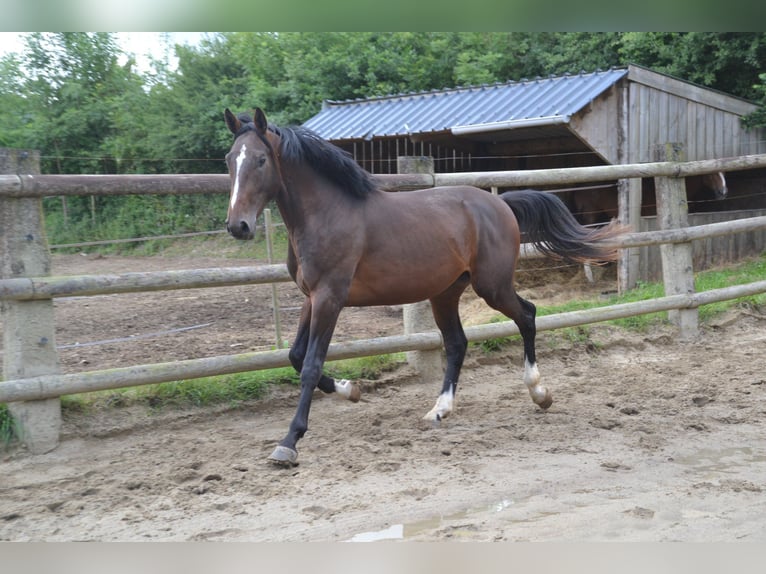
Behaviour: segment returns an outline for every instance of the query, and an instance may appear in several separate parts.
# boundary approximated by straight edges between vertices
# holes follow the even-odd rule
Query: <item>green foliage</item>
[[[698,292],[764,280],[766,276],[766,255],[721,269],[703,271],[695,275],[695,287]],[[606,299],[584,300],[579,299],[555,306],[537,306],[537,317],[583,310],[612,305],[630,303],[664,297],[664,288],[661,282],[656,283],[639,283],[637,287],[623,294],[613,295]],[[743,307],[761,310],[766,307],[766,293],[758,295],[705,305],[698,308],[701,322],[709,321],[732,307]],[[657,312],[608,321],[606,323],[634,331],[647,332],[653,327],[667,323],[667,312]],[[589,331],[588,325],[556,330],[570,342],[582,342],[588,339]],[[515,336],[506,338],[494,338],[478,343],[481,349],[489,353],[499,350],[519,337]],[[491,318],[491,323],[509,320],[501,315]]]
[[[477,343],[478,347],[486,354],[490,354],[498,351],[506,347],[510,344],[521,340],[520,334],[508,337],[494,337],[483,340]],[[489,323],[496,323],[503,322],[508,320],[504,315],[498,315],[491,318]]]
[[[759,74],[759,82],[754,84],[753,89],[758,95],[757,99],[760,103],[759,109],[743,118],[743,125],[747,128],[753,128],[766,126],[766,73]]]
[[[680,33],[658,32],[643,33],[633,32],[622,35],[618,52],[625,61],[637,63],[674,76],[748,99],[756,99],[758,95],[754,88],[766,57],[766,36],[762,33],[743,33],[739,32],[725,33],[701,32]]]
[[[766,280],[766,253],[761,257],[745,263],[724,269],[711,270],[697,275],[695,285],[697,291],[701,291]],[[756,309],[763,313],[766,303],[766,293],[758,295],[740,298],[734,302],[726,301],[706,305],[700,308],[700,320],[707,321],[734,306]]]
[[[41,150],[43,173],[224,173],[224,156],[232,140],[221,119],[224,107],[242,111],[260,105],[276,124],[300,124],[319,111],[324,100],[340,100],[522,79],[637,63],[687,80],[763,103],[760,110],[746,119],[746,126],[766,125],[766,72],[766,33],[576,32],[337,32],[242,32],[211,34],[198,47],[175,45],[176,69],[158,60],[150,73],[137,73],[133,59],[122,52],[111,33],[50,32],[27,34],[25,51],[0,58],[0,146]],[[67,219],[60,199],[46,201],[52,244],[154,233],[220,229],[225,215],[225,198],[160,198],[98,197],[94,223],[88,198],[67,198]]]
[[[112,239],[145,237],[224,229],[228,198],[217,194],[200,194],[202,195],[168,196],[151,195],[118,197],[95,197],[95,211],[91,211],[91,197],[67,197],[65,217],[63,203],[60,198],[45,198],[44,205],[47,232],[51,245]]]
[[[18,433],[17,426],[14,420],[11,416],[6,404],[0,404],[0,446],[7,448],[12,443],[18,440]]]
[[[352,380],[359,379],[378,379],[383,373],[392,371],[397,367],[406,362],[406,357],[405,353],[394,353],[396,354],[381,355],[331,362],[327,364],[326,371],[328,375],[338,379],[348,379]]]
[[[126,91],[141,91],[142,79],[117,63],[121,53],[110,33],[66,33],[54,34],[34,33],[27,37],[27,48],[22,57],[23,79],[18,80],[23,84],[24,101],[20,107],[19,125],[26,140],[21,147],[40,149],[42,154],[42,169],[44,173],[109,173],[114,171],[114,159],[102,155],[101,143],[115,132],[112,117],[120,112],[118,104]]]
[[[280,370],[244,373],[165,383],[78,395],[62,396],[62,409],[79,412],[94,408],[116,408],[134,405],[145,405],[152,409],[160,409],[168,407],[179,408],[220,404],[235,404],[262,397],[270,384],[294,380],[293,370],[281,369]]]
[[[262,398],[272,385],[299,385],[299,376],[291,367],[179,381],[62,397],[62,409],[72,412],[86,412],[90,409],[101,408],[120,408],[135,405],[144,405],[153,410],[220,405],[237,405],[246,401]],[[399,353],[331,362],[327,364],[326,371],[331,377],[353,379],[378,379],[384,373],[392,370],[405,361],[405,353]],[[13,439],[12,420],[9,415],[4,415],[5,406],[0,404],[0,441]]]

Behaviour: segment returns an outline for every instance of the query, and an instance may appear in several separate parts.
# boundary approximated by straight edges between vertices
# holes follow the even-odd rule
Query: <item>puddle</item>
[[[731,447],[733,448],[720,449],[704,448],[693,453],[682,456],[675,457],[673,462],[686,466],[692,467],[696,470],[701,471],[727,473],[734,473],[736,468],[748,465],[752,463],[761,463],[766,462],[766,454],[756,453],[749,447]]]
[[[450,524],[450,536],[458,537],[471,534],[460,528],[460,519],[472,519],[487,513],[500,513],[512,507],[518,508],[530,499],[503,499],[495,504],[473,508],[447,515],[441,515],[413,522],[395,524],[381,530],[358,533],[346,542],[373,542],[391,540],[406,540],[425,532],[433,532]],[[688,468],[690,472],[710,475],[721,474],[736,474],[744,467],[766,463],[766,450],[748,447],[717,448],[703,448],[694,452],[674,457],[674,462]],[[545,512],[538,509],[533,516],[515,519],[513,523],[531,521],[559,514],[555,512]],[[576,501],[572,503],[575,507],[589,506],[588,502]],[[621,495],[616,499],[623,499]]]
[[[441,527],[445,522],[457,520],[486,512],[500,512],[514,505],[514,500],[505,499],[493,505],[458,512],[453,514],[440,516],[413,522],[393,525],[385,529],[355,534],[348,542],[372,542],[390,540],[404,540],[425,531],[432,530]]]
[[[387,540],[400,540],[404,538],[404,524],[396,524],[382,530],[367,532],[357,534],[347,541],[350,542],[373,542]]]

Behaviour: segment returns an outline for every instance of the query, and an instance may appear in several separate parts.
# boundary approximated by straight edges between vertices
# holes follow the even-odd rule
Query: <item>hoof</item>
[[[547,410],[553,403],[552,393],[551,395],[550,391],[546,391],[545,398],[544,396],[543,400],[536,404],[543,410]]]
[[[440,428],[444,419],[445,419],[447,415],[444,415],[431,411],[424,416],[421,420],[429,422],[434,429]]]
[[[292,467],[297,465],[298,452],[288,447],[278,445],[267,459],[274,464],[283,467]]]
[[[352,385],[348,399],[350,401],[354,403],[360,402],[361,394],[361,390],[358,384],[352,382]]]
[[[334,384],[336,393],[341,397],[354,403],[359,402],[361,395],[361,390],[358,384],[346,379],[341,380],[336,380]]]

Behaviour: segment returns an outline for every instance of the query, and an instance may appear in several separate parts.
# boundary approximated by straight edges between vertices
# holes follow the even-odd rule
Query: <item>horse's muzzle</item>
[[[240,221],[239,224],[232,225],[227,220],[226,227],[228,232],[235,238],[241,240],[248,240],[253,239],[254,235],[254,231],[250,227],[246,221]]]

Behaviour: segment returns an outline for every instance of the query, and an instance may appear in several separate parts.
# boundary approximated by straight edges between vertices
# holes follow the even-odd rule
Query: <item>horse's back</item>
[[[349,297],[349,305],[398,304],[431,298],[445,290],[463,274],[473,272],[481,250],[487,252],[501,249],[506,252],[503,263],[512,266],[515,250],[512,246],[515,239],[518,246],[518,228],[512,211],[500,198],[480,189],[466,186],[436,188],[407,192],[390,193],[384,192],[369,201],[366,207],[365,250],[357,266]]]
[[[497,196],[479,188],[468,186],[445,186],[407,192],[383,192],[368,207],[367,228],[372,233],[376,233],[387,242],[406,241],[430,242],[435,240],[445,242],[455,241],[466,244],[478,241],[481,234],[494,231],[503,235],[511,234],[516,226],[515,218],[509,206]]]

